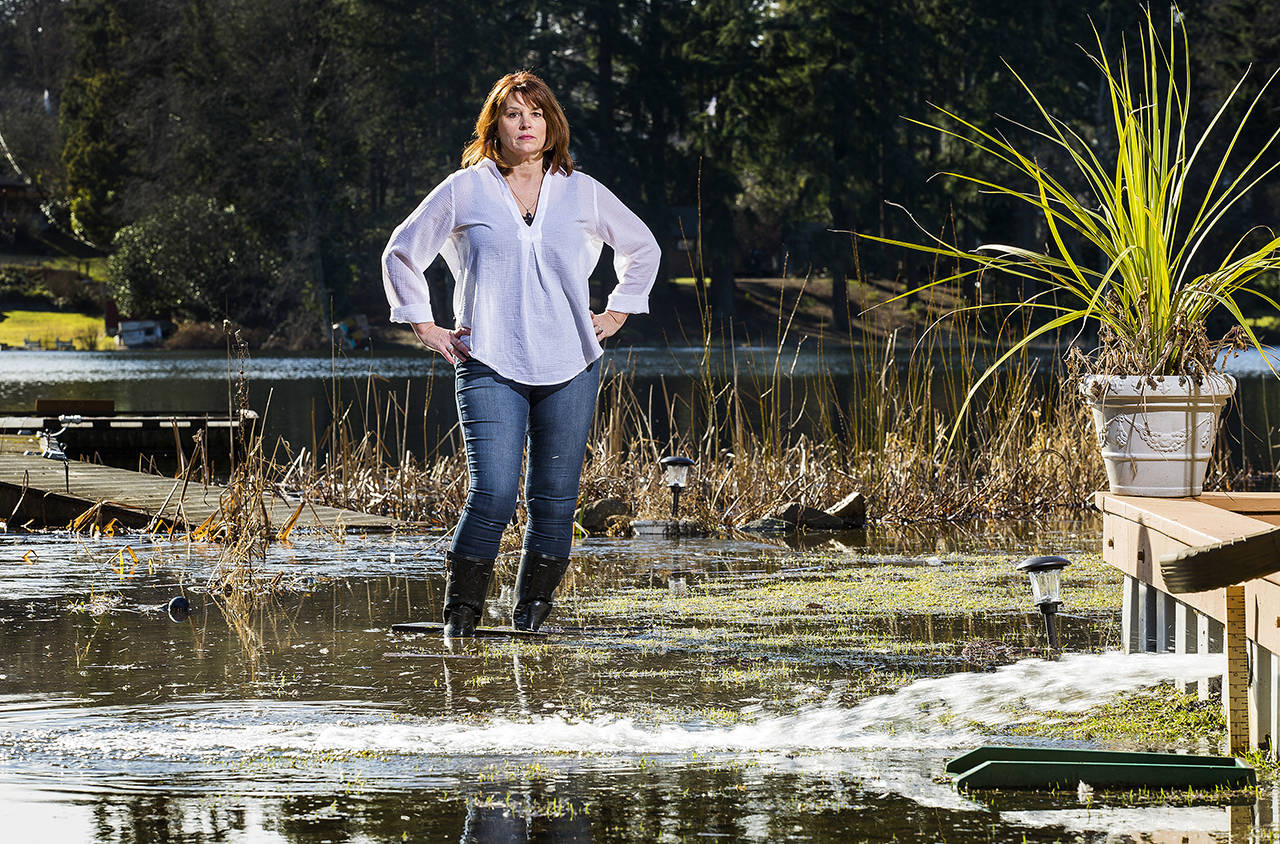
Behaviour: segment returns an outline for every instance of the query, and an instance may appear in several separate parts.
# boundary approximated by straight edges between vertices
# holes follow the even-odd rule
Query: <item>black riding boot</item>
[[[550,614],[552,607],[551,598],[570,564],[569,558],[560,558],[529,550],[522,551],[516,587],[516,601],[513,611],[513,627],[519,630],[536,631]]]
[[[477,623],[480,618],[496,560],[472,557],[450,551],[446,553],[447,576],[445,590],[443,635],[447,638],[468,638],[474,636]]]

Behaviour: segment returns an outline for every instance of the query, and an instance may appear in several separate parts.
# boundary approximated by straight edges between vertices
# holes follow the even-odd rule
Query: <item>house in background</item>
[[[116,345],[125,348],[154,348],[162,342],[165,323],[158,320],[126,320],[118,322],[118,329],[115,337]]]

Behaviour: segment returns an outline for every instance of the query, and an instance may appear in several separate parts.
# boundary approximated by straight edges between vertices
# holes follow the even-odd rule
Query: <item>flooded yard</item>
[[[575,548],[576,566],[543,641],[478,640],[449,650],[436,638],[389,633],[394,621],[437,619],[443,544],[425,536],[304,537],[272,548],[258,581],[272,588],[253,598],[207,592],[217,549],[130,536],[87,539],[62,533],[0,536],[0,815],[9,829],[57,828],[59,839],[89,841],[529,841],[580,842],[717,840],[1100,841],[1170,829],[1173,841],[1225,839],[1254,824],[1264,836],[1273,828],[1271,784],[1254,795],[1192,796],[958,793],[941,772],[947,759],[982,743],[1082,743],[1051,735],[1053,720],[1101,706],[1132,690],[1221,672],[1221,656],[1119,655],[1119,575],[1100,562],[1097,521],[1040,527],[995,523],[957,528],[877,530],[801,547],[752,541],[590,539]],[[1063,659],[1040,660],[1042,628],[1015,562],[1033,553],[1062,553],[1074,561],[1066,573]],[[180,593],[192,603],[188,619],[172,621],[165,605]],[[1090,746],[1133,746],[1115,737]]]

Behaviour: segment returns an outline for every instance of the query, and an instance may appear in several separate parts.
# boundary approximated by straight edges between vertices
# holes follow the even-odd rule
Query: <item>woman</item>
[[[528,456],[524,491],[528,517],[516,587],[513,626],[536,631],[551,611],[553,593],[567,569],[580,476],[599,383],[601,342],[619,330],[630,313],[647,313],[648,294],[657,273],[660,251],[650,230],[607,189],[575,168],[569,154],[569,128],[563,112],[547,84],[529,72],[516,72],[500,78],[489,93],[476,122],[474,138],[462,153],[462,168],[445,179],[394,232],[383,256],[384,282],[393,321],[409,322],[420,340],[455,366],[457,404],[468,460],[470,492],[446,559],[444,636],[472,637],[483,607],[503,531],[514,515],[522,456],[527,440]],[[456,328],[435,324],[423,272],[437,254],[442,254],[455,278]],[[613,246],[618,281],[602,314],[590,312],[588,280],[605,242]]]

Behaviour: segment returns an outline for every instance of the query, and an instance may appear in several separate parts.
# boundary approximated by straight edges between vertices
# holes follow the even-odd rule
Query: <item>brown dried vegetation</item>
[[[856,489],[867,497],[869,518],[894,523],[1000,518],[1030,519],[1083,507],[1105,479],[1087,413],[1077,400],[1058,406],[1059,373],[1040,375],[1030,353],[989,381],[958,442],[946,449],[947,433],[992,344],[979,341],[980,326],[965,323],[949,335],[930,331],[914,350],[894,334],[884,343],[869,337],[852,345],[851,375],[796,379],[787,374],[795,349],[781,325],[776,350],[766,370],[735,365],[733,356],[708,343],[694,385],[680,393],[652,390],[641,396],[628,372],[607,371],[600,390],[596,420],[583,473],[581,502],[611,495],[629,503],[638,518],[668,515],[671,495],[662,484],[656,461],[666,453],[684,453],[697,461],[690,487],[681,498],[681,514],[713,529],[729,530],[791,501],[826,508]],[[286,466],[282,476],[316,502],[375,512],[443,528],[453,525],[466,499],[466,467],[454,432],[425,460],[395,452],[391,442],[404,442],[407,401],[393,395],[382,407],[372,384],[349,405],[335,400],[334,426],[323,435],[330,452],[323,460],[304,450]]]

